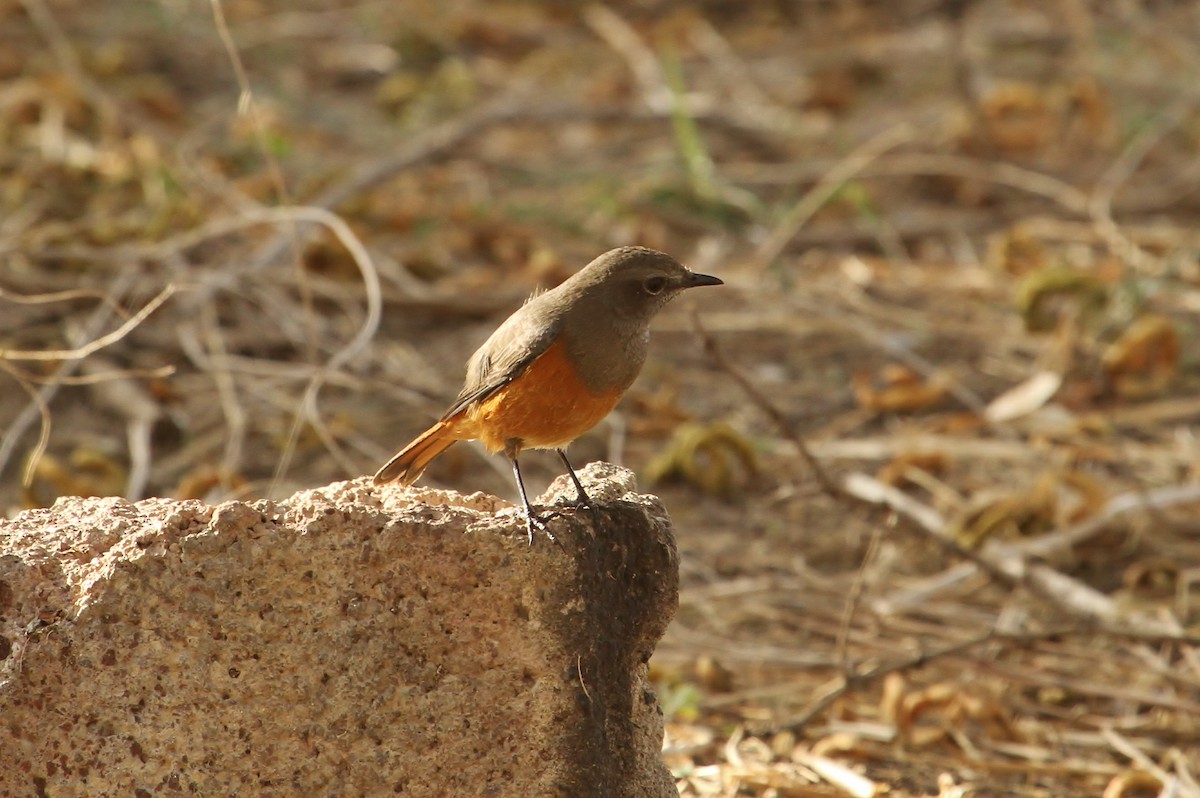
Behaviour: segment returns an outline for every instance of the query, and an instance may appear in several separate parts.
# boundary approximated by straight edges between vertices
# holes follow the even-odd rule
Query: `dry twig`
[[[806,444],[783,413],[735,366],[725,357],[716,341],[703,325],[693,308],[692,319],[693,327],[702,340],[706,351],[715,364],[734,380],[752,402],[762,410],[797,449],[813,472],[823,491],[833,498],[839,498],[843,495],[841,490],[811,453]]]
[[[0,443],[0,474],[2,474],[24,432],[35,419],[40,418],[42,422],[38,441],[27,464],[23,478],[24,484],[28,484],[49,440],[51,417],[49,410],[50,403],[62,384],[61,380],[71,376],[83,361],[81,356],[66,357],[43,386],[36,392],[29,391],[32,402],[24,408],[7,428]],[[88,317],[75,337],[80,341],[86,341],[90,336],[95,335],[113,313],[114,301],[100,304]],[[130,288],[137,278],[135,274],[127,272],[116,279],[108,292],[111,297],[120,296]],[[88,349],[90,345],[83,345],[68,351],[76,353]],[[126,322],[116,333],[124,329],[126,334],[132,327],[126,328],[132,319]],[[145,306],[142,310],[143,317],[149,315]],[[0,361],[9,359],[0,352]]]
[[[142,323],[145,319],[180,289],[174,284],[168,284],[138,312],[126,320],[120,327],[81,346],[70,349],[24,350],[0,349],[0,359],[7,360],[50,361],[64,361],[81,360],[98,351],[115,343],[123,338]]]
[[[835,166],[793,206],[777,224],[772,232],[757,249],[754,256],[755,263],[764,268],[775,262],[798,232],[818,210],[830,200],[844,184],[856,175],[872,161],[887,151],[912,140],[917,131],[908,123],[902,123],[884,131],[860,145]]]

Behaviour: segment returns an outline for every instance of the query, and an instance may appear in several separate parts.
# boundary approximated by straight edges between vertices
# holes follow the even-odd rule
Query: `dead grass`
[[[846,3],[556,5],[493,3],[342,4],[310,10],[274,3],[137,7],[26,0],[0,8],[0,378],[0,499],[10,511],[74,493],[222,498],[273,493],[371,471],[455,393],[466,355],[533,286],[560,279],[607,247],[634,241],[667,250],[730,285],[663,316],[646,373],[611,422],[578,444],[580,458],[611,458],[676,479],[657,485],[675,519],[684,557],[681,611],[654,660],[668,722],[667,756],[684,795],[1197,796],[1200,669],[1197,311],[1200,307],[1198,13],[1190,4]],[[503,465],[462,446],[428,474],[435,483],[511,494]]]

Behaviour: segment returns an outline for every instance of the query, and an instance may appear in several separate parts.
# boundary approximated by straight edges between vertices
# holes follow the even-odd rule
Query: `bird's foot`
[[[557,543],[558,541],[550,531],[546,523],[533,512],[531,508],[526,508],[526,526],[529,545],[533,545],[534,533],[535,528],[545,534],[550,541]],[[552,513],[547,519],[552,516]]]
[[[570,499],[562,497],[557,500],[554,506],[569,508],[578,510],[580,509],[592,511],[596,509],[596,505],[592,503],[586,494],[580,491],[574,499]]]
[[[577,496],[574,502],[566,501],[560,503],[579,509],[595,510],[595,505],[591,502],[578,476],[571,465],[566,455],[565,450],[560,448],[556,450],[560,458],[567,469],[567,473],[577,492]]]

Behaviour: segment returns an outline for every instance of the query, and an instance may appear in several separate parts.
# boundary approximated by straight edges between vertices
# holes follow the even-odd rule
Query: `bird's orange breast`
[[[598,395],[589,391],[569,357],[564,341],[560,338],[525,368],[521,374],[491,396],[465,408],[457,426],[462,434],[479,440],[493,453],[503,451],[510,440],[519,439],[518,448],[562,448],[601,421],[616,405],[624,391],[624,385]]]

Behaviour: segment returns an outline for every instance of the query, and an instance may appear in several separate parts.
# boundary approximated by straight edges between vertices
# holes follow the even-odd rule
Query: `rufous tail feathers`
[[[459,439],[453,435],[453,425],[447,421],[440,421],[416,438],[386,463],[374,476],[373,482],[377,485],[398,481],[404,485],[409,485],[417,480],[428,464]]]

